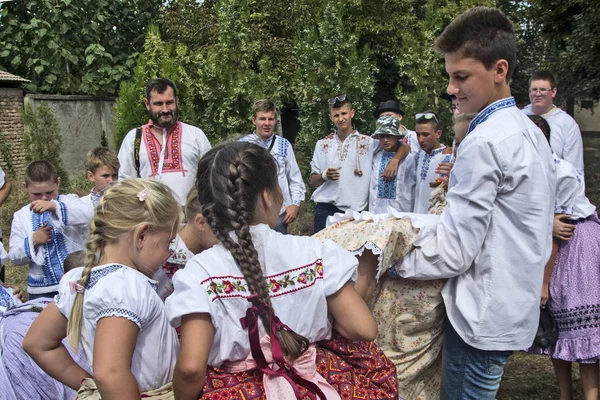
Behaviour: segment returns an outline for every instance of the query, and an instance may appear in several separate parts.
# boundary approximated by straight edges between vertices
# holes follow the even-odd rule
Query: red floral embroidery
[[[178,121],[174,128],[167,134],[167,143],[162,145],[167,146],[165,152],[162,173],[168,173],[181,172],[184,176],[187,171],[184,167],[183,162],[183,157],[181,156],[182,138],[182,123]],[[162,148],[160,144],[154,135],[151,130],[152,121],[143,126],[144,138],[144,142],[149,159],[152,172],[151,177],[158,175],[158,170]]]

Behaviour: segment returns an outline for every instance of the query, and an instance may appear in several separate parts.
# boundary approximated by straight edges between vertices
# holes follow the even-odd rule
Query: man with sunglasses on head
[[[419,143],[420,149],[415,155],[415,161],[417,181],[415,191],[414,213],[427,213],[429,208],[429,200],[431,196],[432,188],[430,184],[435,181],[437,176],[435,170],[441,162],[446,163],[450,161],[451,154],[444,154],[446,146],[440,143],[440,138],[442,134],[441,126],[437,114],[431,111],[415,114],[416,133]]]
[[[352,122],[354,115],[354,110],[350,101],[345,94],[338,94],[328,100],[331,121],[335,124],[336,130],[316,143],[311,166],[310,184],[317,188],[312,195],[312,199],[316,204],[314,216],[314,233],[318,232],[325,228],[327,217],[337,213],[342,213],[347,210],[360,211],[364,210],[368,203],[371,169],[374,153],[380,149],[379,142],[353,129]],[[383,174],[385,179],[395,179],[397,173],[399,161],[408,155],[410,149],[405,145],[400,145],[395,154],[388,164]]]
[[[550,142],[552,150],[556,153],[558,157],[574,165],[582,180],[584,173],[583,148],[583,143],[581,133],[577,122],[568,114],[553,104],[555,98],[557,93],[557,87],[555,79],[551,71],[535,71],[529,79],[529,96],[531,103],[522,110],[529,115],[539,115],[545,118],[551,127],[551,135]]]

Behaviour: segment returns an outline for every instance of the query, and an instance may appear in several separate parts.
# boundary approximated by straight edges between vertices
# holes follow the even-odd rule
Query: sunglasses
[[[434,113],[417,113],[415,116],[415,120],[417,121],[421,119],[424,119],[429,120],[434,119],[439,125],[439,121],[438,119]]]
[[[331,105],[333,105],[337,103],[338,102],[342,102],[346,100],[346,95],[342,94],[328,99],[328,103]]]

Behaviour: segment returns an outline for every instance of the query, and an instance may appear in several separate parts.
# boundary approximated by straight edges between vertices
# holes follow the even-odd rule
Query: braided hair
[[[254,144],[243,142],[234,142],[215,147],[203,156],[199,164],[196,183],[203,214],[218,240],[228,249],[247,282],[249,291],[257,296],[273,311],[267,283],[249,229],[254,220],[258,200],[266,189],[272,196],[281,196],[277,178],[277,166],[273,157],[264,149]],[[304,337],[288,330],[280,330],[278,334],[285,355],[292,359],[298,358],[309,346],[309,341]],[[262,314],[261,319],[268,332],[271,320],[268,315]],[[228,234],[232,231],[236,233],[238,243]]]

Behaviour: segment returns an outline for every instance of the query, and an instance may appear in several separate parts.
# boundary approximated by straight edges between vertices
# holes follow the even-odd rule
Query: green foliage
[[[62,150],[62,138],[59,125],[57,120],[46,103],[41,103],[35,107],[32,103],[27,103],[22,113],[21,117],[25,126],[24,145],[25,160],[28,163],[39,160],[46,160],[52,163],[55,167],[61,179],[61,183],[65,186],[69,186],[69,176],[63,164],[61,156]]]
[[[162,0],[28,0],[1,3],[0,12],[0,68],[31,80],[26,86],[29,90],[57,94],[115,95],[120,82],[130,78],[138,52],[143,44],[145,28],[155,19],[161,6]]]
[[[14,178],[16,174],[16,171],[13,164],[13,151],[12,146],[8,139],[0,131],[0,156],[3,161],[3,169],[6,174],[10,177]]]

